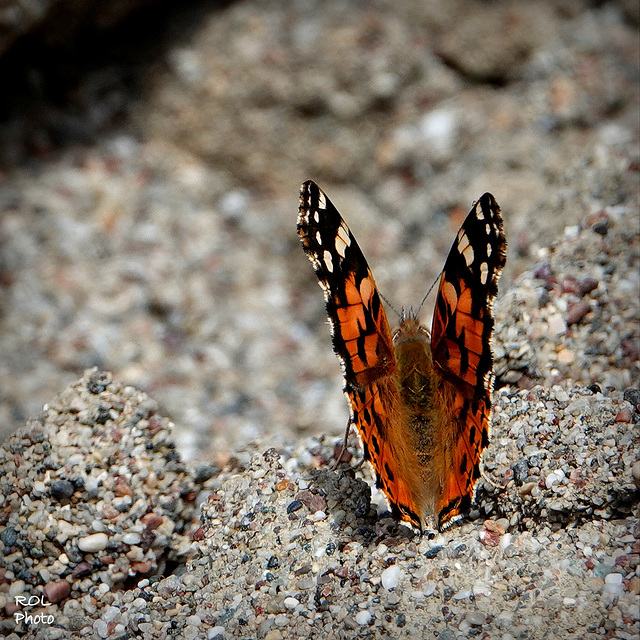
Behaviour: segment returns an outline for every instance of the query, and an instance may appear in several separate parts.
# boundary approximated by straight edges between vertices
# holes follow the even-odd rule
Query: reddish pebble
[[[117,518],[120,514],[120,512],[114,508],[111,504],[105,504],[102,510],[103,516],[107,519],[113,519]]]
[[[203,526],[202,526],[197,529],[191,534],[191,538],[194,542],[195,541],[203,540],[205,536],[205,531]]]
[[[631,422],[633,414],[631,409],[628,407],[623,407],[618,413],[615,418],[615,422],[622,422],[627,423]]]
[[[151,530],[155,529],[162,524],[163,520],[162,516],[152,512],[149,512],[142,517],[141,521],[147,529]]]
[[[563,278],[561,284],[561,288],[563,292],[568,293],[572,293],[579,294],[580,290],[577,280],[570,276],[566,276],[568,277]]]
[[[599,286],[599,281],[591,276],[586,276],[579,282],[579,290],[582,295],[586,295],[595,289]]]
[[[71,584],[65,580],[59,580],[59,581],[47,583],[44,587],[44,594],[48,602],[53,603],[58,603],[65,599],[71,592]]]
[[[322,496],[313,493],[307,490],[302,490],[296,495],[296,499],[306,505],[311,513],[315,513],[316,511],[325,510],[326,506],[326,502]]]
[[[133,496],[133,492],[131,488],[128,483],[121,479],[117,480],[114,490],[115,495],[122,497],[126,495]]]
[[[530,390],[534,388],[537,384],[535,380],[525,374],[524,373],[517,382],[517,387],[526,390]]]
[[[500,541],[501,536],[506,532],[503,527],[495,521],[491,520],[484,521],[484,530],[480,530],[480,539],[481,543],[488,547],[497,547]]]
[[[634,570],[640,564],[640,560],[637,554],[624,554],[617,557],[615,561],[615,565],[621,567],[627,571]]]
[[[577,323],[581,321],[590,310],[590,305],[583,301],[582,301],[570,306],[566,318],[567,325],[572,325]]]
[[[534,270],[533,274],[534,278],[549,281],[552,277],[552,273],[551,268],[549,264],[545,262],[537,266]]]
[[[346,578],[348,575],[348,567],[344,566],[341,566],[336,568],[333,572],[337,577],[342,578]]]
[[[132,562],[131,567],[132,571],[137,574],[147,574],[151,572],[152,566],[151,561],[146,561],[144,562]]]
[[[82,578],[87,576],[91,574],[93,570],[91,565],[87,562],[83,561],[83,562],[78,563],[72,572],[72,577],[77,579],[78,578]]]
[[[504,535],[505,531],[504,527],[497,522],[493,520],[486,520],[484,523],[484,527],[489,531],[498,533],[500,535]]]
[[[500,541],[500,536],[494,532],[489,531],[485,530],[481,530],[480,535],[480,542],[484,545],[488,547],[497,547]]]

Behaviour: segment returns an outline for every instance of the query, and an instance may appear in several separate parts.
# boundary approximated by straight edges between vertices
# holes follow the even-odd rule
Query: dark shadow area
[[[229,5],[231,0],[198,0],[188,3],[176,3],[169,0],[160,0],[134,11],[120,23],[110,28],[99,28],[93,25],[78,25],[61,31],[53,44],[50,29],[56,29],[56,20],[46,21],[43,26],[19,39],[0,59],[0,151],[0,165],[18,164],[34,156],[40,156],[72,144],[85,144],[94,141],[98,134],[114,126],[129,128],[132,108],[144,95],[150,79],[166,66],[166,50],[190,39],[206,16]]]

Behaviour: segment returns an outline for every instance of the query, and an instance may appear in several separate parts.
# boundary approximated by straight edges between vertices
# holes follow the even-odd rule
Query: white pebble
[[[284,600],[284,605],[287,609],[291,610],[295,609],[296,606],[298,606],[299,602],[296,598],[289,596],[291,597],[286,597]]]
[[[284,627],[288,625],[289,621],[287,615],[283,614],[279,614],[274,617],[274,622],[277,627]]]
[[[109,623],[113,620],[118,616],[120,616],[122,612],[120,608],[113,606],[105,606],[102,611],[101,619],[107,623]]]
[[[613,595],[618,595],[622,594],[623,588],[623,583],[622,585],[623,578],[622,574],[616,573],[610,573],[605,577],[604,584],[603,592]]]
[[[141,539],[141,535],[138,533],[126,533],[122,538],[122,542],[128,545],[136,545],[140,543]]]
[[[389,590],[396,588],[398,584],[401,574],[401,570],[399,566],[394,564],[390,566],[382,572],[381,576],[381,580],[383,587]]]
[[[80,550],[91,553],[94,553],[105,549],[109,540],[107,535],[103,533],[97,533],[78,539],[77,545]]]
[[[503,552],[512,545],[512,534],[508,533],[504,533],[506,534],[502,535],[499,541],[498,547],[501,552]]]
[[[372,614],[368,611],[364,610],[357,613],[355,617],[355,621],[361,626],[368,625],[372,618]]]
[[[562,481],[565,476],[564,472],[560,469],[553,471],[546,476],[545,481],[545,486],[549,489],[556,483]]]
[[[41,481],[35,481],[33,484],[33,489],[37,492],[41,494],[44,494],[47,490],[46,484]]]
[[[109,634],[108,627],[107,623],[102,620],[97,620],[94,624],[94,628],[97,634],[101,638],[107,638]]]
[[[486,596],[490,595],[491,591],[490,586],[486,582],[478,581],[474,583],[472,588],[472,592],[475,597],[482,595]]]
[[[220,626],[217,626],[210,628],[208,632],[207,633],[208,638],[212,639],[218,637],[226,637],[224,627]]]
[[[549,331],[552,335],[560,335],[566,332],[567,327],[565,321],[562,316],[558,313],[553,313],[548,316],[547,320]]]

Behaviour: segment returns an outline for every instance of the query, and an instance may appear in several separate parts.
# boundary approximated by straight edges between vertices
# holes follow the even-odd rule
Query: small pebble
[[[478,627],[484,625],[486,621],[487,617],[485,613],[478,611],[473,611],[468,613],[465,617],[466,620],[470,625]]]
[[[78,548],[83,551],[89,553],[94,553],[103,550],[107,547],[109,540],[108,536],[104,533],[97,533],[78,539],[77,544]]]
[[[71,593],[71,584],[66,580],[58,580],[60,581],[51,582],[44,585],[44,594],[48,602],[55,603],[61,602],[63,600]]]
[[[562,316],[558,313],[553,313],[548,316],[547,320],[549,331],[552,335],[559,335],[565,333],[567,328],[565,321]]]
[[[61,500],[70,498],[73,494],[75,490],[74,486],[71,482],[64,480],[56,480],[51,483],[50,493],[52,497],[57,500]]]
[[[399,582],[401,574],[401,568],[396,564],[390,566],[383,571],[381,575],[381,581],[384,588],[388,590],[395,589]]]
[[[358,612],[355,616],[355,620],[358,625],[362,626],[369,625],[372,619],[372,614],[367,610],[363,610]]]
[[[570,307],[567,313],[566,319],[567,325],[571,326],[581,321],[591,309],[590,305],[584,301],[580,301]]]

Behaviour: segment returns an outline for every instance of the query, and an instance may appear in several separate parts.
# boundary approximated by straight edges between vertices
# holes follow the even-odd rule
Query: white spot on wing
[[[482,220],[485,218],[484,213],[480,204],[478,202],[476,205],[476,217],[478,220]]]
[[[490,257],[492,253],[492,248],[491,243],[487,243],[487,250],[486,248],[487,253],[487,257]]]
[[[324,263],[326,267],[329,272],[333,273],[333,263],[331,253],[327,250],[325,250],[323,256]]]
[[[464,253],[464,252],[470,245],[469,240],[466,234],[461,228],[458,234],[458,238],[457,247],[460,253]]]
[[[341,257],[345,258],[346,248],[350,246],[350,240],[348,230],[343,222],[340,226],[339,226],[335,242],[336,250]]]
[[[321,209],[326,209],[326,199],[324,193],[321,191],[319,191],[318,202],[318,208]]]
[[[320,231],[316,231],[316,240],[319,246],[322,246],[322,240]]]
[[[315,211],[314,212],[314,219],[315,223],[319,223],[319,215],[317,210]]]
[[[486,262],[482,262],[480,266],[480,279],[482,284],[486,284],[488,276],[488,270],[489,272],[488,266]]]
[[[469,244],[467,239],[467,246],[463,249],[462,253],[464,257],[467,266],[469,267],[473,264],[474,258],[474,251],[470,244]]]

